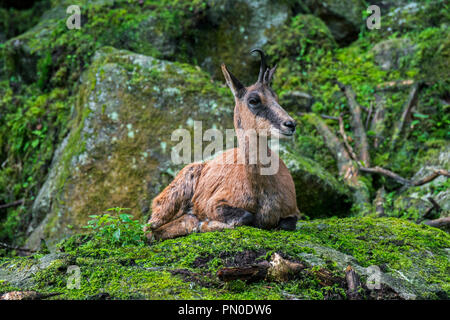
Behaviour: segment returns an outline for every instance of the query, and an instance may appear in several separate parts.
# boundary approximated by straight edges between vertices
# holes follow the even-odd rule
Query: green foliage
[[[35,1],[35,2],[31,8],[23,10],[12,8],[7,9],[5,8],[0,8],[0,24],[1,36],[0,34],[0,42],[4,40],[1,37],[4,36],[7,40],[22,33],[26,31],[38,23],[41,16],[43,12],[49,8],[49,1],[45,0]]]
[[[79,1],[83,15],[81,30],[68,30],[63,19],[53,12],[40,22],[40,15],[48,6],[46,1],[32,9],[23,11],[0,9],[1,29],[6,38],[17,37],[0,45],[0,190],[0,203],[7,203],[22,198],[33,201],[47,174],[55,148],[69,130],[69,119],[81,116],[73,113],[73,100],[78,94],[79,79],[98,49],[106,45],[160,58],[198,64],[196,59],[210,57],[215,65],[225,60],[232,63],[249,52],[243,52],[242,39],[253,36],[238,26],[252,13],[243,2],[234,8],[243,15],[218,17],[217,31],[206,31],[204,26],[216,8],[207,1],[146,0],[142,5],[137,1],[119,0],[108,2]],[[385,93],[387,112],[386,129],[382,132],[385,139],[378,150],[371,150],[372,164],[388,168],[406,177],[410,177],[450,139],[450,115],[448,111],[450,34],[448,26],[449,16],[448,3],[444,0],[411,2],[393,13],[383,14],[381,30],[366,30],[363,26],[358,40],[346,47],[338,47],[325,23],[317,17],[309,14],[294,15],[289,23],[280,29],[266,34],[268,42],[264,48],[273,63],[279,63],[274,85],[282,106],[290,92],[297,90],[308,92],[314,99],[312,111],[335,116],[343,113],[348,133],[350,120],[346,99],[336,84],[336,80],[352,85],[359,103],[366,108],[374,104],[378,85],[388,81],[411,79],[424,82],[412,120],[407,125],[397,149],[391,150],[390,137],[408,94],[407,89]],[[296,140],[298,152],[312,159],[337,177],[336,162],[325,147],[322,139],[311,125],[297,117],[299,123]],[[374,62],[373,45],[388,39],[410,39],[415,47],[415,54],[399,62],[399,69],[384,71]],[[0,240],[19,241],[29,218],[29,207],[9,208],[1,219]],[[205,85],[205,80],[191,77],[186,80],[186,90],[204,94],[212,88],[225,96],[230,93],[215,85]],[[388,191],[398,187],[382,178],[370,181],[374,190],[382,183],[386,183]],[[71,1],[58,0],[50,2],[54,10],[66,8]],[[129,85],[137,85],[149,79],[134,78]],[[337,124],[331,120],[328,125],[337,133]],[[285,1],[292,8],[296,8],[298,1]],[[153,73],[150,78],[155,80],[166,75]],[[176,49],[164,49],[176,43]],[[374,139],[373,132],[369,131],[369,139]],[[24,45],[16,49],[15,42]],[[184,65],[187,71],[195,67]],[[232,18],[236,27],[229,24]],[[294,105],[292,115],[297,112]]]
[[[132,220],[132,215],[125,212],[127,208],[114,207],[106,210],[111,213],[106,213],[102,215],[90,215],[91,220],[89,220],[87,225],[84,228],[92,231],[93,239],[101,242],[101,245],[114,246],[112,247],[123,246],[143,246],[145,243],[145,238],[143,230],[143,225],[137,220]]]

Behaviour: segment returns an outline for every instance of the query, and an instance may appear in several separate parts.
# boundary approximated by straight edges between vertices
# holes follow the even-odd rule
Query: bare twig
[[[359,155],[359,159],[363,162],[365,167],[370,167],[370,162],[369,147],[365,130],[362,120],[361,113],[361,107],[356,100],[356,96],[351,86],[352,85],[345,85],[339,84],[341,89],[346,95],[349,106],[350,111],[352,115],[352,127],[354,132],[356,147],[358,151]]]
[[[23,199],[22,199],[9,203],[1,205],[0,204],[0,209],[5,209],[11,207],[18,206],[24,204],[25,200]]]
[[[424,219],[429,219],[431,216],[431,212],[435,211],[437,213],[441,211],[442,209],[438,203],[431,197],[428,197],[428,199],[432,205],[430,208],[428,208],[423,216]]]
[[[358,161],[358,159],[351,146],[348,141],[348,138],[345,132],[344,124],[342,116],[339,116],[338,121],[339,119],[339,131],[342,137],[347,150],[352,158],[353,160]]]
[[[412,181],[408,179],[404,178],[393,172],[389,170],[376,166],[377,167],[370,168],[360,167],[359,170],[363,172],[370,173],[375,173],[383,175],[391,178],[404,185],[409,186],[419,186],[423,185],[432,181],[441,175],[448,177],[450,177],[450,173],[447,171],[442,169],[436,170],[433,173],[426,177],[417,181]]]
[[[270,266],[268,261],[261,262],[263,263],[247,266],[239,267],[223,268],[217,271],[217,275],[220,280],[227,282],[238,279],[243,280],[250,282],[266,279],[267,274]]]
[[[326,119],[338,121],[339,119],[339,117],[336,117],[323,114],[320,114],[319,116],[324,119]],[[305,116],[307,113],[300,112],[296,113],[300,116]]]
[[[428,197],[428,199],[432,204],[434,208],[437,212],[441,211],[442,209],[438,203],[431,197]]]
[[[419,186],[428,183],[432,181],[438,177],[442,175],[448,177],[450,177],[450,172],[446,170],[442,169],[437,169],[439,170],[436,170],[431,174],[428,176],[424,177],[424,178],[414,182],[413,183],[414,186]]]
[[[403,108],[403,112],[401,117],[394,130],[391,147],[394,148],[403,130],[405,123],[409,117],[412,108],[415,104],[417,99],[417,95],[419,87],[419,83],[416,83],[411,87],[408,98]]]
[[[401,89],[405,87],[409,87],[410,85],[414,84],[414,80],[409,79],[407,80],[393,81],[387,82],[377,85],[377,90],[381,91],[396,90]]]
[[[412,185],[411,181],[402,177],[395,173],[389,170],[376,166],[377,167],[369,168],[365,168],[363,167],[359,168],[360,171],[368,173],[377,173],[391,178],[400,183],[404,185]]]

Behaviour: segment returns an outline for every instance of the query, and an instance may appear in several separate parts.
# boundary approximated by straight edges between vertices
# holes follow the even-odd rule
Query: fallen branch
[[[270,263],[266,261],[253,265],[218,269],[217,275],[220,280],[227,282],[240,279],[244,281],[251,282],[263,280],[283,282],[287,281],[299,276],[302,271],[309,275],[313,276],[318,279],[320,285],[325,286],[331,286],[341,281],[341,279],[337,278],[329,271],[323,268],[316,270],[308,270],[304,264],[290,261],[281,257],[278,253],[273,253]]]
[[[412,107],[415,105],[417,99],[417,95],[419,87],[419,83],[416,83],[411,87],[410,92],[408,98],[403,108],[403,112],[401,117],[394,130],[394,133],[392,139],[392,143],[391,147],[394,148],[403,130],[405,123],[409,117],[411,112]]]
[[[9,203],[1,205],[0,204],[0,209],[5,209],[11,207],[18,206],[24,204],[25,200],[24,199],[20,199],[22,200],[19,200]]]
[[[436,170],[431,174],[413,183],[414,186],[419,186],[428,183],[432,181],[438,177],[442,175],[448,177],[450,177],[450,172],[446,170],[441,169],[437,169],[439,170]]]
[[[274,253],[272,256],[269,269],[267,271],[267,275],[270,280],[281,281],[281,282],[286,281],[296,276],[300,272],[304,270],[306,266],[300,263],[290,261],[281,257],[278,253]]]
[[[373,168],[367,168],[363,167],[359,168],[360,171],[368,173],[375,173],[383,175],[391,178],[400,183],[404,185],[412,185],[411,181],[402,177],[395,173],[389,170],[377,166]]]
[[[267,275],[270,266],[268,262],[265,261],[259,264],[249,266],[237,267],[223,268],[217,271],[218,278],[222,281],[227,282],[240,279],[244,281],[253,282],[265,279]]]
[[[444,229],[450,228],[450,217],[445,217],[441,218],[432,220],[424,221],[423,223],[429,226],[437,228]]]
[[[358,277],[356,273],[350,265],[345,269],[345,270],[347,285],[348,289],[347,290],[347,296],[349,300],[359,300],[362,298],[361,297],[358,291],[360,287],[360,283]]]
[[[359,180],[358,168],[346,148],[339,140],[337,136],[335,135],[321,118],[315,114],[311,113],[305,115],[306,119],[314,125],[319,133],[322,137],[327,147],[337,160],[337,163],[339,174],[347,185],[354,191],[352,194],[355,203],[363,207],[369,202],[369,194],[367,188],[363,182]]]
[[[351,86],[352,85],[347,85],[339,84],[340,88],[344,91],[348,102],[350,111],[352,115],[352,125],[354,133],[355,138],[355,142],[359,155],[359,159],[364,162],[364,166],[370,167],[370,162],[369,147],[365,130],[362,120],[361,113],[361,107],[356,100],[356,96]]]
[[[379,146],[382,140],[382,132],[384,131],[385,127],[384,121],[385,117],[385,99],[381,96],[376,94],[375,97],[376,102],[375,107],[375,112],[373,116],[370,128],[370,130],[374,132],[375,136],[374,139],[374,143],[373,145],[376,150]]]

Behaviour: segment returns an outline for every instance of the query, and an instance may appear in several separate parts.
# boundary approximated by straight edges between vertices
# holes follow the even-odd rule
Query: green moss
[[[13,8],[0,8],[0,24],[1,28],[0,37],[0,43],[4,41],[20,34],[26,31],[32,27],[39,22],[40,17],[44,11],[49,8],[49,1],[42,0],[40,1],[35,1],[32,8],[21,10]]]
[[[237,281],[224,286],[215,276],[216,271],[238,258],[240,253],[252,254],[255,261],[270,258],[273,252],[277,252],[290,259],[307,263],[313,255],[318,265],[307,270],[315,271],[324,268],[343,280],[343,271],[337,266],[343,264],[330,249],[355,257],[355,262],[364,267],[375,265],[382,266],[383,271],[395,276],[400,273],[411,281],[418,281],[429,286],[428,290],[418,286],[422,298],[438,298],[431,288],[439,287],[441,294],[450,294],[447,249],[450,245],[450,236],[442,231],[422,225],[417,225],[399,219],[389,218],[376,219],[368,218],[335,219],[300,222],[296,232],[268,231],[246,227],[226,231],[191,235],[181,238],[157,242],[149,246],[139,247],[128,246],[122,247],[107,246],[88,236],[79,235],[72,237],[60,244],[60,249],[66,253],[49,262],[48,266],[35,274],[30,288],[44,293],[60,292],[63,299],[85,299],[100,293],[108,293],[112,298],[136,299],[285,299],[289,294],[299,298],[314,299],[345,297],[345,287],[338,283],[330,287],[321,285],[313,272],[285,283],[266,282],[262,281],[251,284]],[[69,265],[77,265],[81,272],[81,289],[67,289],[68,276],[66,272]],[[5,265],[20,264],[22,269],[27,268],[43,256],[32,258],[0,259],[0,270],[4,270]],[[3,283],[0,287],[0,293],[9,290],[9,284]]]

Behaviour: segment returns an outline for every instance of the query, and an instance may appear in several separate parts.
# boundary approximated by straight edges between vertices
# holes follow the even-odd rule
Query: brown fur
[[[295,222],[299,214],[293,180],[283,161],[276,156],[279,166],[278,172],[273,175],[260,175],[261,163],[248,164],[248,140],[238,132],[238,148],[228,150],[210,161],[188,164],[163,191],[152,202],[152,215],[149,221],[151,230],[149,237],[164,239],[185,235],[194,232],[205,232],[225,229],[245,224],[267,229],[275,228],[280,225],[280,220],[288,218]],[[267,83],[259,82],[245,89],[223,64],[222,69],[227,83],[235,97],[234,123],[236,129],[255,129],[257,134],[262,135],[276,127],[283,132],[288,129],[281,124],[293,120],[278,104],[278,98]],[[258,94],[263,108],[257,112],[249,108],[248,101],[252,94]],[[270,69],[272,76],[275,68]]]

